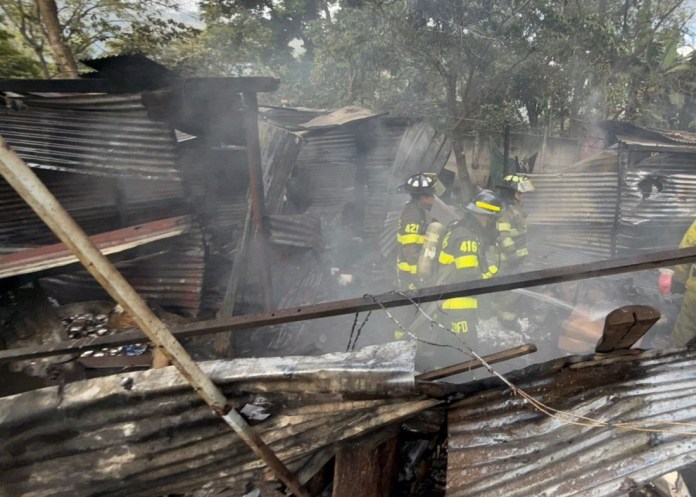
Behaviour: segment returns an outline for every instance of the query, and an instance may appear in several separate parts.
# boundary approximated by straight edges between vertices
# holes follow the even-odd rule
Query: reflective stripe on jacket
[[[517,204],[506,204],[497,222],[497,229],[499,233],[498,246],[501,261],[508,264],[514,264],[520,262],[528,255],[527,242],[526,238],[527,230],[526,215]]]
[[[417,274],[417,264],[421,249],[425,241],[425,234],[429,218],[427,212],[424,208],[420,207],[417,201],[413,200],[406,204],[400,216],[397,234],[397,244],[398,250],[397,267],[398,271],[411,274]]]
[[[498,268],[487,263],[485,255],[486,246],[482,234],[483,229],[474,218],[467,216],[462,220],[451,224],[447,229],[443,238],[439,259],[440,273],[447,271],[447,276],[440,283],[469,281],[488,278],[498,272]],[[448,309],[473,310],[478,308],[478,299],[474,297],[456,297],[444,301],[441,305],[443,310]]]
[[[675,267],[674,279],[685,284],[687,290],[696,291],[696,264],[683,264]],[[696,247],[696,221],[694,221],[685,233],[679,246],[679,248],[683,248]]]

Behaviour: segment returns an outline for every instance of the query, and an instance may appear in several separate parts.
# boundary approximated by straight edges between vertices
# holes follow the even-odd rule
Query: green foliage
[[[324,0],[199,0],[203,28],[197,29],[175,19],[176,0],[145,2],[134,0],[64,0],[58,3],[66,40],[78,58],[129,52],[141,52],[187,75],[230,76],[267,75],[281,78],[281,88],[275,95],[261,95],[262,100],[272,104],[286,98],[292,105],[333,108],[351,103],[398,115],[426,117],[441,129],[454,134],[473,128],[501,129],[506,124],[538,131],[547,126],[557,133],[577,133],[591,120],[611,118],[660,127],[687,127],[694,122],[694,58],[685,59],[678,53],[692,15],[685,0],[588,0],[576,3],[565,0],[343,0],[331,4]],[[5,0],[0,5],[4,25],[33,51],[45,75],[50,73],[50,58],[44,57],[44,43],[34,11],[34,0]]]
[[[0,78],[35,78],[40,77],[41,70],[37,62],[17,48],[14,37],[5,31],[0,30],[0,60],[2,60],[2,64],[0,64]]]
[[[126,52],[139,52],[156,57],[169,46],[198,35],[199,31],[172,18],[177,9],[177,0],[159,0],[155,2],[145,2],[138,0],[64,0],[57,2],[59,17],[63,30],[62,35],[76,60],[91,58]],[[0,4],[1,24],[18,37],[28,49],[32,50],[45,76],[51,76],[53,69],[46,41],[34,0],[3,0]]]

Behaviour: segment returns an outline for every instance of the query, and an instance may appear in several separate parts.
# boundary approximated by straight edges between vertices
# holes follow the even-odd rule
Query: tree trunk
[[[53,55],[57,67],[59,72],[57,77],[68,79],[78,78],[78,73],[77,64],[68,45],[63,38],[62,33],[62,29],[58,17],[58,10],[55,0],[35,0],[40,18],[42,29]]]
[[[460,181],[460,186],[462,190],[462,200],[467,200],[473,196],[474,188],[471,182],[466,162],[466,158],[463,147],[463,141],[461,137],[461,125],[465,116],[465,112],[458,103],[456,98],[457,94],[457,83],[458,79],[456,70],[452,69],[446,80],[447,88],[447,100],[451,118],[454,123],[451,134],[450,139],[456,163],[458,176]]]
[[[459,131],[455,129],[452,134],[450,139],[456,163],[458,176],[460,180],[460,184],[462,191],[462,200],[464,201],[469,199],[472,197],[475,190],[470,178],[466,162],[466,157],[463,148],[463,141],[460,136]]]

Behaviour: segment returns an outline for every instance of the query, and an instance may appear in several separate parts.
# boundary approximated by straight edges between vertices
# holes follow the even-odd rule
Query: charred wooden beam
[[[337,452],[335,461],[332,497],[350,497],[358,495],[365,497],[378,497],[391,495],[393,485],[397,478],[398,442],[398,437],[396,433],[388,440],[378,444],[370,444],[370,438],[362,442],[348,445]]]
[[[254,257],[256,264],[256,268],[259,272],[263,294],[264,311],[269,311],[273,306],[271,269],[269,264],[270,260],[268,248],[269,230],[265,216],[265,206],[263,176],[258,128],[258,105],[256,93],[250,92],[243,92],[244,122],[249,178],[249,191],[251,203],[251,217],[253,228],[255,247]]]
[[[175,328],[172,333],[178,338],[184,338],[334,316],[402,306],[435,301],[460,296],[470,296],[577,280],[696,262],[696,248],[685,248],[651,253],[522,273],[490,279],[436,286],[413,291],[399,292],[389,292],[377,295],[277,310],[269,312],[200,322]],[[89,338],[37,347],[0,351],[0,362],[46,356],[137,343],[143,341],[143,334],[137,330],[117,335]]]
[[[651,327],[660,319],[660,312],[652,307],[641,305],[632,305],[630,306],[624,306],[613,311],[606,316],[604,327],[603,334],[599,342],[596,346],[595,351],[599,353],[608,353],[616,350],[629,349],[648,332]]]
[[[477,369],[484,366],[481,361],[475,359],[466,362],[427,372],[416,376],[416,381],[431,381]],[[485,356],[482,358],[489,364],[498,363],[529,354],[537,351],[537,347],[533,344],[526,344],[520,346]]]

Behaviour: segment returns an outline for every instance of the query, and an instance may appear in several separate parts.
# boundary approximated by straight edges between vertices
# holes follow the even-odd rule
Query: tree
[[[136,0],[3,0],[0,4],[3,25],[11,31],[16,31],[23,41],[34,53],[42,68],[45,77],[60,75],[76,76],[77,60],[130,51],[138,51],[148,54],[162,49],[176,40],[197,36],[198,31],[167,15],[176,13],[178,6],[177,0],[160,0],[153,2],[144,2]]]
[[[39,64],[34,60],[16,47],[13,36],[5,31],[0,30],[0,59],[2,63],[0,66],[0,78],[34,78],[39,77],[41,70]]]
[[[58,17],[58,9],[55,0],[36,0],[36,4],[39,23],[42,29],[43,35],[48,42],[50,48],[56,65],[58,69],[58,76],[68,78],[77,78],[78,74],[77,63],[66,41],[63,37],[63,30]]]

